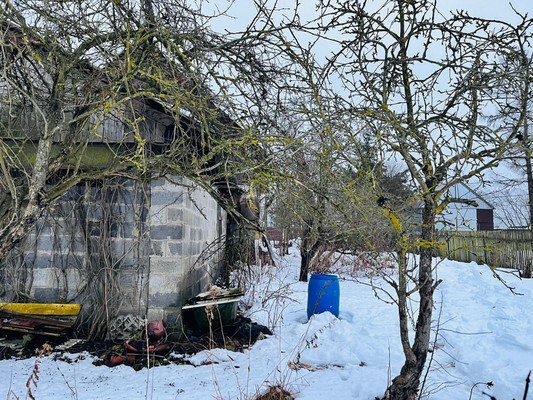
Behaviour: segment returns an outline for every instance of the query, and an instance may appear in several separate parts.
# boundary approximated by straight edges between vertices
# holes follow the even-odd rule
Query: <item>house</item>
[[[469,201],[473,204],[454,202],[450,203],[439,219],[437,229],[463,231],[490,231],[494,230],[494,206],[485,198],[465,183],[459,183],[449,190],[448,197]]]
[[[160,178],[143,181],[121,177],[82,181],[73,187],[43,215],[31,234],[1,264],[2,285],[1,300],[6,301],[73,302],[83,303],[87,311],[101,299],[108,296],[107,306],[112,315],[131,314],[152,320],[164,319],[171,323],[179,316],[181,305],[189,298],[207,289],[221,273],[228,220],[226,210],[210,193],[185,177],[168,175]],[[108,151],[115,137],[123,145],[127,140],[116,133],[107,136],[103,129],[87,147],[88,160],[91,154],[99,154],[98,160],[106,160],[100,153]],[[156,132],[165,132],[161,120],[146,117],[146,132],[157,137]],[[101,143],[102,137],[108,142],[104,147]],[[102,126],[111,126],[108,121]]]
[[[165,319],[170,324],[179,318],[180,308],[187,299],[209,288],[220,275],[223,265],[227,233],[233,229],[226,210],[234,204],[241,204],[240,214],[247,215],[246,204],[240,198],[245,192],[235,176],[223,180],[217,168],[221,161],[214,159],[203,177],[187,178],[168,166],[164,158],[159,158],[181,134],[187,137],[187,144],[202,152],[203,140],[198,140],[201,132],[193,115],[186,110],[139,95],[116,101],[120,106],[102,113],[95,112],[78,127],[72,122],[75,115],[84,115],[100,96],[100,90],[83,105],[82,85],[76,86],[77,94],[71,81],[66,81],[57,87],[74,90],[66,95],[61,115],[65,129],[55,131],[51,145],[53,160],[61,159],[62,163],[47,176],[48,186],[69,185],[69,190],[47,208],[29,235],[14,248],[0,264],[0,301],[79,303],[84,305],[84,318],[95,326],[104,319],[108,326],[117,315],[130,314],[151,320]],[[3,129],[0,133],[0,151],[18,159],[8,170],[13,181],[30,178],[42,127],[37,120],[33,106],[39,102],[46,105],[45,95],[33,103],[18,100],[20,91],[10,90],[10,83],[0,80],[0,118]],[[0,33],[10,37],[5,51],[24,56],[12,59],[18,62],[26,56],[28,71],[37,72],[29,83],[38,97],[54,82],[46,72],[46,54],[38,55],[44,48],[37,40],[27,39],[16,26],[8,25]],[[235,135],[237,130],[232,121],[217,108],[210,114],[215,116],[210,122],[217,135],[224,135],[226,129]],[[88,78],[85,87],[102,83],[98,69],[84,66],[79,69],[70,68],[69,73]],[[157,162],[141,174],[136,172],[136,157],[143,151],[149,152]],[[118,154],[123,159],[118,172],[99,177],[98,173],[115,160]],[[133,82],[130,89],[142,92],[142,82]],[[5,186],[0,186],[0,194],[13,197]],[[66,146],[76,157],[72,159],[62,153]],[[14,73],[26,71],[19,67]],[[94,171],[85,177],[86,171]],[[217,176],[209,180],[209,174]]]

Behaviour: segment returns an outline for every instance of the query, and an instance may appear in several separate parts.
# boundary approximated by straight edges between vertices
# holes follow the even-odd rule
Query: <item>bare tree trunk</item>
[[[300,247],[301,261],[299,279],[299,281],[304,282],[308,282],[308,277],[310,266],[311,261],[316,254],[320,246],[321,242],[320,240],[314,240],[309,237],[311,232],[310,228],[306,228],[302,242]]]
[[[307,237],[302,238],[302,242],[300,247],[301,261],[299,277],[299,281],[304,282],[308,282],[308,277],[310,264],[313,254],[311,254],[310,241],[311,240]],[[306,228],[306,233],[308,230]]]
[[[302,244],[302,248],[300,249],[301,255],[301,261],[299,277],[299,281],[304,282],[308,282],[308,278],[310,261],[312,257],[310,256],[309,251],[304,249],[303,246],[303,242]]]
[[[431,333],[431,323],[433,307],[433,294],[435,289],[432,276],[432,264],[433,248],[432,244],[434,240],[436,207],[432,200],[426,200],[422,217],[423,221],[421,238],[423,244],[420,248],[420,257],[418,282],[420,299],[420,303],[413,345],[409,345],[408,329],[406,273],[407,269],[405,257],[400,257],[399,264],[399,271],[400,275],[398,289],[400,326],[401,340],[405,358],[405,362],[399,375],[394,378],[384,397],[390,400],[414,400],[417,395],[421,377],[427,357]]]
[[[287,255],[288,255],[289,251],[288,252],[290,239],[289,229],[284,227],[285,228],[281,228],[281,239],[280,248],[281,254],[282,256]]]
[[[4,259],[7,255],[21,240],[25,238],[28,232],[32,230],[38,220],[41,216],[46,204],[45,188],[52,145],[52,140],[51,136],[47,136],[39,141],[33,172],[29,187],[28,196],[28,201],[22,215],[3,231],[0,235],[0,259]]]
[[[529,210],[529,228],[533,236],[533,172],[532,161],[531,159],[533,151],[531,148],[531,141],[529,137],[528,126],[528,120],[527,115],[524,121],[523,144],[524,144],[525,150],[526,176],[527,175],[528,198]],[[528,278],[532,278],[533,271],[532,270],[532,260],[526,265],[521,277]]]

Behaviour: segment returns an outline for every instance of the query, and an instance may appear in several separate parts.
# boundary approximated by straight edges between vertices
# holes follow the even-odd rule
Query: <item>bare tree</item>
[[[501,28],[501,34],[498,38],[500,46],[500,62],[499,66],[500,82],[494,89],[494,94],[500,98],[500,106],[490,118],[497,124],[502,120],[507,121],[510,127],[507,132],[516,142],[509,152],[509,157],[513,166],[525,177],[528,196],[527,207],[516,210],[526,217],[528,228],[533,231],[533,167],[532,162],[533,148],[530,128],[533,120],[533,77],[532,73],[533,65],[533,54],[531,50],[533,38],[533,19],[514,10],[519,23],[515,24],[500,22]],[[523,207],[523,204],[511,204],[509,208]],[[529,270],[522,275],[531,279],[531,271]],[[510,183],[510,179],[506,179],[506,186]],[[509,217],[508,209],[505,217]]]
[[[101,0],[93,2],[55,2],[26,0],[14,2],[3,0],[0,14],[0,127],[0,169],[0,259],[28,234],[45,209],[72,187],[83,180],[122,175],[137,179],[150,179],[168,174],[184,175],[207,190],[232,212],[239,193],[236,177],[251,176],[263,167],[264,152],[257,140],[258,128],[252,124],[276,106],[266,96],[276,91],[275,79],[283,80],[283,73],[275,74],[265,47],[258,52],[261,34],[218,35],[207,28],[208,16],[180,1],[157,3],[147,0],[136,3]],[[143,111],[149,107],[157,116],[149,122]]]
[[[533,65],[533,54],[531,50],[533,35],[533,20],[526,15],[517,14],[522,21],[517,25],[505,24],[507,34],[501,40],[504,57],[502,76],[504,81],[498,86],[497,90],[505,100],[499,114],[500,118],[510,119],[510,124],[513,128],[509,134],[518,141],[515,152],[521,154],[520,160],[516,159],[517,165],[521,165],[525,173],[526,177],[528,196],[529,220],[529,227],[533,230],[533,168],[532,163],[533,147],[530,129],[533,119],[533,77],[532,73]]]
[[[399,157],[408,169],[420,207],[421,216],[417,229],[410,229],[413,222],[382,201],[383,211],[396,231],[399,269],[398,281],[389,281],[394,289],[399,313],[400,335],[405,361],[400,373],[392,382],[385,395],[389,399],[412,399],[416,398],[428,351],[432,326],[433,294],[439,283],[435,278],[433,255],[440,243],[436,235],[436,219],[451,202],[466,202],[449,196],[449,189],[474,177],[481,178],[483,172],[497,165],[516,136],[518,125],[508,121],[500,121],[497,126],[489,124],[483,114],[483,110],[501,106],[491,90],[499,83],[499,45],[496,38],[502,38],[508,33],[497,22],[473,18],[465,13],[446,16],[439,11],[435,1],[418,1],[397,0],[378,3],[363,1],[352,2],[324,1],[319,2],[319,18],[303,26],[297,21],[289,26],[293,41],[282,41],[290,55],[299,47],[295,30],[313,35],[317,43],[325,40],[333,50],[327,59],[321,76],[342,85],[336,97],[337,115],[323,115],[325,121],[332,121],[340,115],[359,121],[372,132],[384,152],[392,153]],[[409,332],[407,299],[415,293],[419,294],[419,302],[414,337]],[[325,131],[337,148],[345,149],[337,132],[331,126]],[[418,264],[413,268],[407,264],[407,253],[415,250],[420,254]],[[348,136],[356,146],[358,137],[353,133]],[[510,129],[514,134],[503,134],[503,129]]]
[[[529,229],[529,209],[528,194],[523,189],[522,185],[517,185],[513,186],[509,184],[508,178],[504,177],[501,182],[496,185],[497,192],[491,191],[489,195],[492,196],[492,200],[496,208],[496,213],[495,217],[499,222],[500,225],[507,229]],[[506,186],[507,190],[502,190],[502,185]]]

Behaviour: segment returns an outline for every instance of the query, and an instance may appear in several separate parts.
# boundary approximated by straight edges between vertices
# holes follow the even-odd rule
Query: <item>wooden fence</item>
[[[488,231],[460,232],[454,231],[452,232],[442,232],[442,240],[446,242],[446,246],[441,249],[441,256],[457,261],[468,262],[474,261],[480,263],[484,263],[496,267],[513,268],[524,270],[532,265],[533,261],[533,236],[531,231]]]

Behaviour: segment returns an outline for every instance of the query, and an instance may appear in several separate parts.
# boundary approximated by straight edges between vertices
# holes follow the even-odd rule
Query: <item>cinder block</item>
[[[34,270],[33,283],[34,287],[40,287],[44,288],[48,287],[52,288],[56,286],[55,274],[53,273],[58,269],[54,268],[43,268]]]
[[[200,242],[196,242],[194,246],[195,246],[195,253],[196,255],[200,255],[204,249],[206,247]]]
[[[167,223],[166,212],[167,205],[152,205],[150,209],[150,221],[152,225],[156,225],[165,224]]]
[[[141,206],[147,201],[135,182],[125,181],[123,187],[118,189],[113,214],[114,218],[110,233],[114,238],[111,243],[112,257],[128,265],[121,273],[120,280],[123,293],[126,297],[123,308],[141,312],[143,305],[150,299],[150,315],[158,319],[173,315],[173,305],[179,305],[194,295],[209,288],[211,275],[206,273],[209,265],[219,268],[218,256],[211,259],[204,266],[194,264],[209,238],[214,239],[218,233],[225,231],[225,213],[207,193],[200,189],[193,190],[161,180],[150,182],[146,189],[151,194],[152,206]],[[44,301],[56,301],[63,292],[60,286],[65,268],[67,275],[69,296],[76,296],[78,291],[88,277],[83,268],[87,262],[100,266],[101,262],[98,252],[101,245],[101,231],[100,220],[102,213],[98,202],[102,195],[101,185],[91,186],[91,201],[84,205],[89,221],[88,238],[83,235],[82,221],[76,219],[77,213],[72,212],[78,201],[85,198],[85,187],[76,188],[67,197],[71,200],[60,203],[47,219],[39,220],[37,227],[41,234],[38,240],[38,252],[34,258],[31,247],[35,240],[35,232],[26,243],[26,266],[34,269],[34,292]],[[142,268],[150,263],[150,281],[146,281]],[[193,185],[191,181],[177,177],[173,177],[178,184]],[[94,251],[86,255],[86,239]],[[139,228],[141,233],[151,232],[151,237],[139,237]],[[139,252],[145,256],[138,257]]]
[[[42,235],[50,235],[51,231],[50,222],[49,222],[44,219],[40,219],[36,224],[35,231],[37,234]]]
[[[190,182],[187,178],[180,176],[173,175],[169,175],[168,178],[168,182],[167,180],[163,180],[167,186],[179,186],[180,184],[185,185],[191,184],[190,183]]]
[[[138,213],[138,209],[132,206],[133,207],[129,207],[125,208],[121,215],[122,222],[136,224],[136,217],[137,219],[136,213]]]
[[[115,258],[119,258],[118,257],[136,250],[134,249],[140,244],[136,238],[122,238],[117,238],[111,239],[111,248],[114,254]]]
[[[137,284],[136,280],[136,276],[130,272],[127,272],[121,271],[119,278],[119,285],[122,287],[131,287]]]
[[[150,274],[153,275],[158,274],[162,275],[166,274],[183,275],[186,271],[184,268],[181,257],[160,257],[150,256]]]
[[[150,274],[150,281],[149,285],[150,295],[161,294],[172,294],[177,292],[177,286],[179,282],[182,278],[182,275],[162,274]]]
[[[120,195],[118,196],[117,196],[119,201],[124,204],[134,204],[137,200],[137,196],[133,187],[125,187],[124,189],[120,191]]]
[[[69,288],[69,297],[77,297],[80,289],[84,287],[86,282],[86,275],[79,270],[75,269],[69,269],[67,272],[67,277]]]
[[[179,205],[183,203],[183,194],[178,192],[158,190],[159,191],[153,191],[151,195],[151,206],[158,205]]]
[[[183,208],[169,207],[167,209],[167,220],[170,222],[182,222],[183,220]]]
[[[64,264],[67,269],[75,271],[78,270],[83,267],[83,259],[84,255],[69,254],[65,256],[63,256],[63,260]]]
[[[207,231],[209,230],[201,229],[203,230],[199,230],[198,233],[197,240],[200,242],[205,243],[205,236],[207,235]],[[216,231],[216,226],[213,226],[211,229],[211,230]]]
[[[184,209],[183,212],[182,221],[184,225],[189,226],[193,226],[194,224],[194,216],[193,212],[189,209]]]
[[[168,247],[168,255],[171,256],[181,256],[183,253],[183,244],[180,242],[169,242],[167,243]]]
[[[162,240],[166,239],[171,240],[181,240],[183,237],[183,227],[180,225],[153,225],[151,231],[151,235],[152,239],[157,240]]]
[[[161,256],[163,256],[164,255],[163,250],[163,244],[166,242],[162,240],[152,240],[151,243],[151,248],[150,255]]]
[[[152,180],[150,183],[151,188],[153,189],[163,187],[167,184],[166,180],[162,179],[158,179],[156,180]]]
[[[50,253],[47,253],[38,251],[34,259],[33,254],[29,255],[25,258],[26,264],[28,267],[33,266],[33,268],[37,269],[50,268],[51,266],[52,257]]]
[[[195,226],[202,227],[204,227],[206,224],[206,220],[203,216],[197,215],[194,218],[194,222]]]
[[[88,216],[96,220],[99,220],[101,217],[101,209],[100,205],[96,204],[92,205],[87,211]]]
[[[192,228],[191,226],[187,224],[183,224],[182,226],[183,228],[182,233],[183,231],[183,238],[188,240],[187,241],[191,240],[190,239],[190,233]]]
[[[35,288],[34,292],[33,293],[33,297],[43,302],[47,302],[52,303],[57,302],[62,293],[62,289],[45,287],[43,288]]]
[[[54,237],[52,236],[45,235],[41,235],[37,240],[38,251],[40,252],[44,251],[45,252],[51,252],[54,248]],[[34,240],[29,240],[32,241]]]
[[[160,308],[172,306],[177,306],[177,303],[179,295],[177,291],[172,292],[174,293],[155,293],[150,295],[148,300],[149,304],[149,307],[153,307]]]

